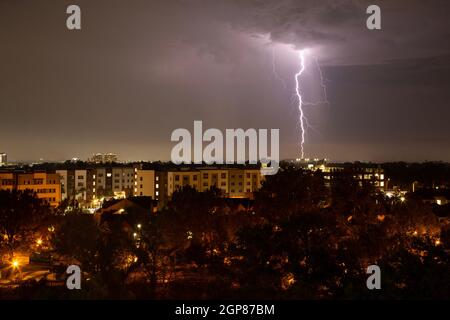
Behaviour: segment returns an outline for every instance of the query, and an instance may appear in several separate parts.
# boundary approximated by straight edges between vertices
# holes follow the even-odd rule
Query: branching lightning
[[[329,104],[327,96],[327,92],[326,87],[321,69],[317,59],[315,59],[316,66],[319,72],[324,99],[323,101],[312,102],[308,102],[304,101],[301,93],[300,86],[300,81],[299,79],[305,71],[306,67],[305,63],[305,59],[306,49],[299,51],[300,66],[300,70],[295,74],[295,93],[297,97],[298,103],[299,115],[299,119],[301,130],[300,144],[301,158],[302,160],[304,157],[304,149],[306,130],[310,126],[306,117],[303,107],[306,106],[316,106],[322,104]]]

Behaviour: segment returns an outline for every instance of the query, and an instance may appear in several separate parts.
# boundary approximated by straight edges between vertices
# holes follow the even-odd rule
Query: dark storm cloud
[[[448,25],[450,2],[437,0],[427,2],[415,0],[379,1],[382,11],[382,31],[368,31],[365,27],[366,7],[374,1],[340,0],[307,0],[246,1],[242,0],[176,1],[77,1],[82,10],[82,31],[70,32],[65,29],[65,8],[73,2],[56,0],[28,1],[0,0],[0,151],[7,151],[12,159],[63,159],[75,156],[86,157],[95,152],[117,151],[123,159],[168,159],[172,145],[169,140],[171,131],[180,127],[191,128],[193,120],[203,120],[205,127],[281,128],[281,154],[285,157],[298,157],[298,134],[297,111],[292,101],[292,81],[299,64],[294,49],[311,48],[323,67],[331,105],[307,109],[313,127],[308,133],[307,155],[342,160],[362,159],[371,160],[403,159],[408,160],[440,159],[450,160],[450,130],[444,121],[449,118],[450,32]],[[276,68],[287,85],[286,91],[272,73],[272,53],[276,54]],[[314,91],[314,84],[305,84]]]

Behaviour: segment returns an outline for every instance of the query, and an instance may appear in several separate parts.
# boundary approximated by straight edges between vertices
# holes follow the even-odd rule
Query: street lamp
[[[14,269],[18,269],[19,265],[19,264],[18,260],[13,260],[11,264],[13,268]]]

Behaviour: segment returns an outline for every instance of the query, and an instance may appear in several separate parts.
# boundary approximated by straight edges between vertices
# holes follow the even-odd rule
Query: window
[[[159,176],[156,176],[156,181],[159,181]]]
[[[103,177],[103,174],[101,172],[99,175],[98,173],[98,177]]]
[[[143,181],[143,177],[140,177],[140,181]]]
[[[78,187],[83,187],[84,186],[83,182],[78,182]]]
[[[175,175],[175,181],[179,181],[180,180],[180,176],[179,175]]]
[[[239,186],[242,186],[242,182],[239,182]]]
[[[208,185],[207,181],[206,183],[205,181],[203,184],[204,187],[207,187]]]
[[[159,184],[157,182],[156,184],[156,188],[158,189],[159,188]]]
[[[140,186],[141,190],[143,187],[142,183]]]
[[[246,176],[248,178],[250,178],[250,173],[247,173]]]
[[[226,182],[221,182],[221,186],[226,186]]]
[[[226,173],[221,173],[221,178],[224,179],[226,178]]]
[[[120,180],[119,179],[115,179],[114,182],[116,183],[120,183]]]
[[[119,173],[115,173],[114,175],[115,177],[119,177],[121,175]]]
[[[247,185],[250,185],[250,182],[247,182]]]
[[[247,189],[247,192],[251,192],[251,190],[249,189]]]
[[[203,175],[203,179],[208,179],[208,173],[204,173]]]
[[[198,177],[199,176],[195,175],[193,177],[193,181],[197,181]]]
[[[156,194],[157,197],[159,195],[159,191],[156,191],[155,195]]]
[[[85,178],[84,177],[83,175],[80,175],[76,178],[81,179]]]
[[[113,175],[111,173],[107,173],[107,177],[111,177]]]

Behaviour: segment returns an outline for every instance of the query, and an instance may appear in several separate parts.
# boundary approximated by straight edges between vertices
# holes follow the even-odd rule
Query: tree
[[[22,191],[16,190],[8,191],[0,190],[0,242],[3,248],[7,250],[12,257],[17,246],[24,243],[24,240],[41,226],[47,219],[50,215],[51,210],[48,205],[38,198],[36,194],[29,190]]]
[[[76,260],[75,263],[79,263],[82,270],[90,275],[91,283],[104,288],[105,293],[107,298],[127,297],[128,293],[125,289],[124,284],[128,275],[132,270],[132,261],[130,261],[134,243],[132,238],[128,232],[124,230],[122,216],[117,217],[111,214],[105,213],[100,226],[96,223],[92,215],[86,214],[74,214],[63,215],[61,223],[57,227],[54,236],[53,243],[56,251],[63,256]]]
[[[282,219],[301,212],[316,210],[325,205],[327,194],[322,173],[318,171],[314,172],[304,170],[291,167],[281,169],[276,175],[266,177],[260,190],[256,194],[256,199],[255,208],[257,213],[270,220]]]
[[[173,235],[173,239],[179,242],[186,242],[187,239],[190,242],[196,242],[201,243],[205,250],[213,250],[215,245],[220,241],[219,237],[221,233],[216,222],[220,216],[225,205],[224,200],[221,196],[221,191],[215,187],[205,192],[199,192],[195,189],[188,186],[174,192],[171,200],[168,205],[169,209],[166,212],[162,213],[167,221],[171,221],[171,231]]]

